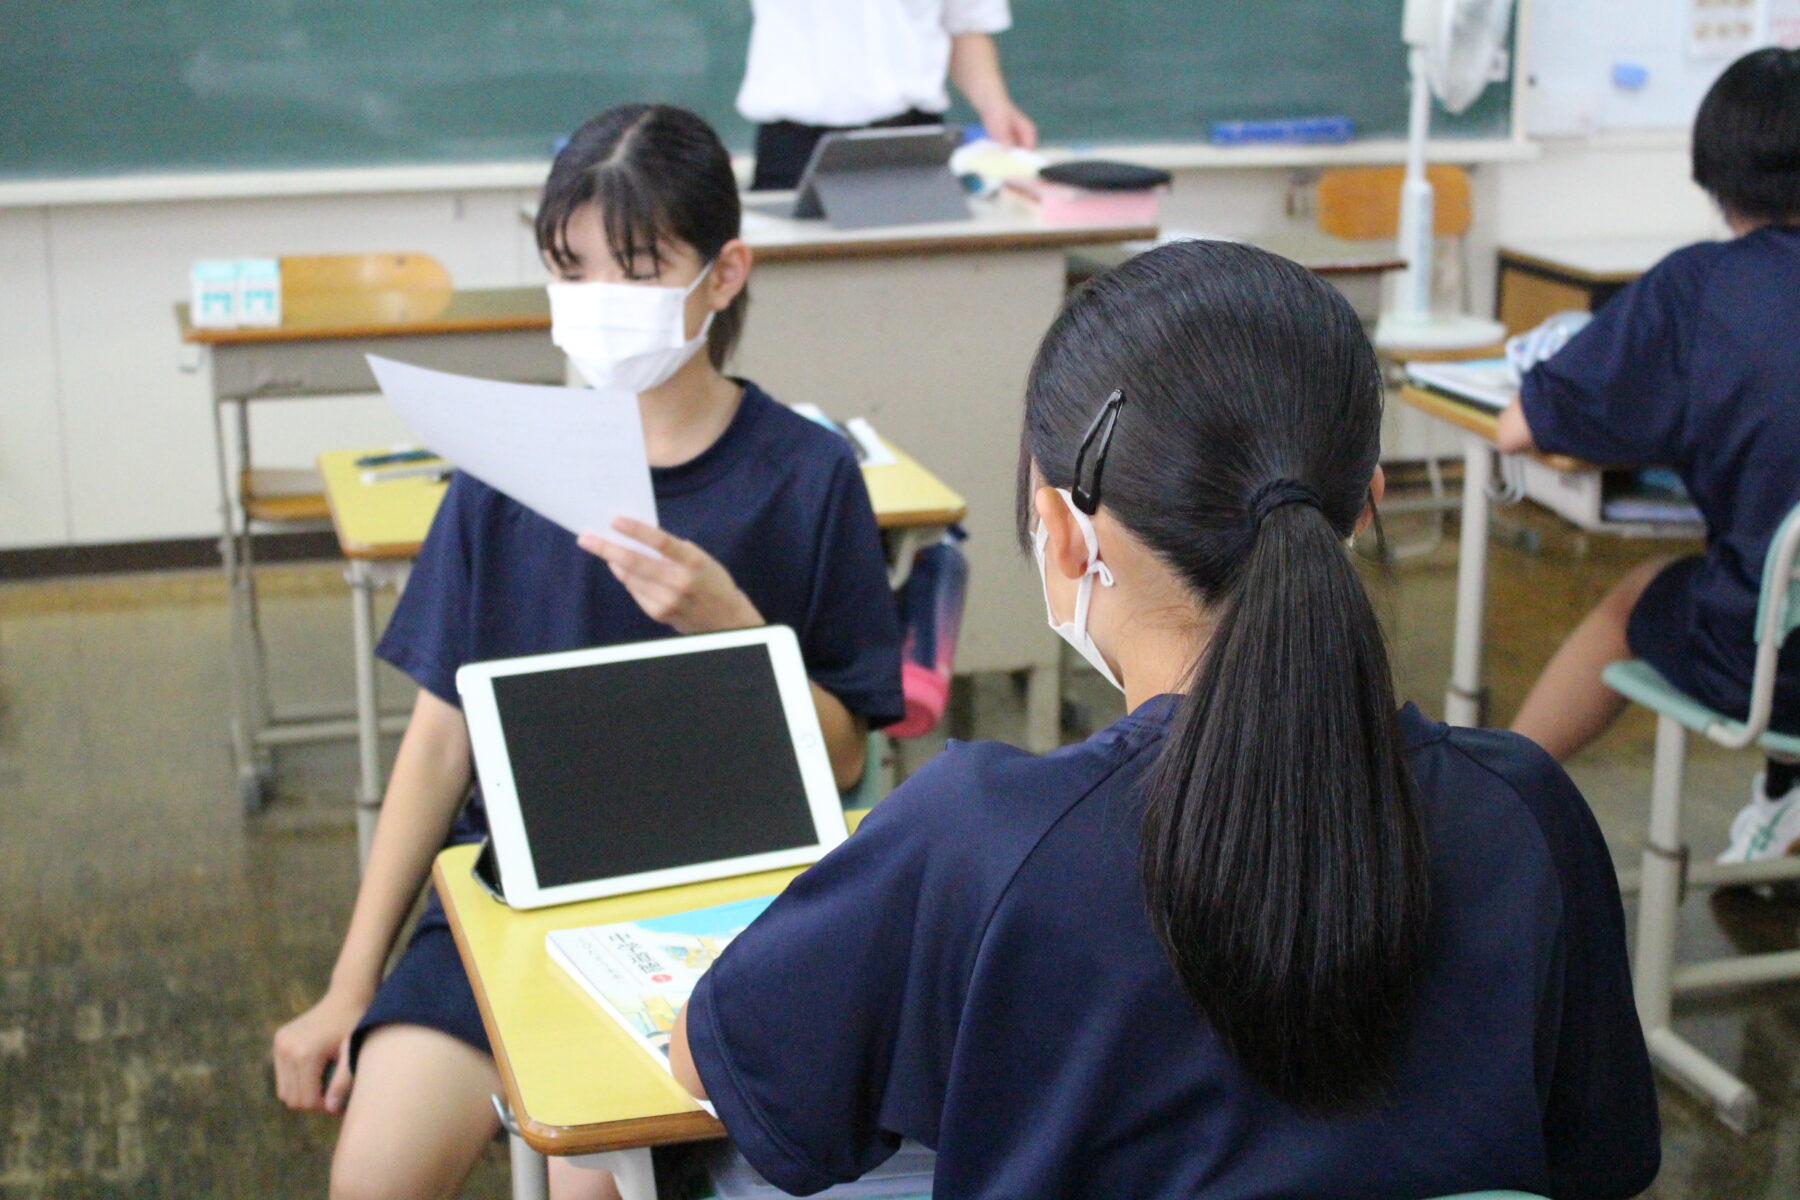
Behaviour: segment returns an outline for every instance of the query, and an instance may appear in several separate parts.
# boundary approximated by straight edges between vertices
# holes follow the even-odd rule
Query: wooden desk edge
[[[1643,270],[1592,271],[1520,251],[1500,247],[1495,251],[1501,268],[1516,267],[1553,279],[1589,285],[1599,284],[1606,285],[1631,283],[1643,275]]]
[[[726,1137],[723,1125],[696,1105],[690,1110],[585,1126],[552,1126],[537,1121],[525,1110],[516,1080],[498,1032],[482,980],[475,972],[468,974],[501,1079],[504,1092],[522,1138],[538,1153],[561,1156],[595,1153]],[[445,909],[459,954],[465,964],[473,959],[457,906],[446,904]],[[444,872],[444,856],[440,853],[433,861],[432,880],[442,896],[451,890]]]
[[[750,246],[756,260],[764,262],[787,262],[819,259],[983,253],[1041,249],[1063,249],[1075,246],[1155,239],[1159,233],[1157,225],[1140,226],[1048,227],[999,233],[934,236],[917,234],[841,241],[803,241]]]
[[[438,320],[408,323],[381,323],[324,327],[239,327],[227,328],[195,327],[178,315],[181,341],[188,344],[207,345],[253,345],[284,342],[341,340],[545,330],[551,326],[548,315],[471,318],[448,321]]]
[[[1497,438],[1498,415],[1484,413],[1470,404],[1443,396],[1432,390],[1410,383],[1401,388],[1401,400],[1419,410],[1491,442]],[[1559,471],[1576,472],[1602,469],[1597,465],[1560,454],[1535,453],[1531,456]]]

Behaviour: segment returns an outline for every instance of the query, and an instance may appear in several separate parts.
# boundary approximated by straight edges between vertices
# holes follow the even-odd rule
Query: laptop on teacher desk
[[[961,140],[959,127],[930,125],[831,132],[817,142],[792,200],[746,201],[746,210],[797,219],[824,219],[837,229],[848,230],[965,220],[971,215],[964,190],[949,167],[950,156]]]

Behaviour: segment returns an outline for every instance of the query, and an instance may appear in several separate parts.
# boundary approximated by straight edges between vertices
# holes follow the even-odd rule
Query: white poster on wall
[[[1688,0],[1687,50],[1690,57],[1700,59],[1734,58],[1751,49],[1758,43],[1759,0]]]
[[[1770,42],[1788,49],[1800,48],[1800,0],[1765,0],[1767,16],[1767,37]]]

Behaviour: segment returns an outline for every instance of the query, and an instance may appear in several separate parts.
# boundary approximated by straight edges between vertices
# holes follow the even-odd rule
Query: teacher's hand
[[[721,564],[699,546],[646,523],[622,517],[614,520],[613,529],[662,554],[661,560],[593,533],[580,535],[578,545],[605,561],[614,576],[622,583],[646,615],[683,633],[713,632],[762,626],[767,622]]]
[[[982,126],[989,138],[1003,146],[1034,150],[1038,142],[1036,125],[1009,99],[1002,99],[977,112]]]

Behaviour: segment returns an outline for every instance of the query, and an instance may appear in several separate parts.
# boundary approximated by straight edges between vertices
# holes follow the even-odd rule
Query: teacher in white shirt
[[[949,105],[946,75],[975,110],[989,138],[1008,146],[1035,147],[1036,127],[1009,98],[992,35],[1010,27],[1009,0],[752,0],[753,20],[745,79],[736,102],[741,115],[758,124],[753,190],[794,188],[817,140],[829,131],[869,127],[937,124]]]

